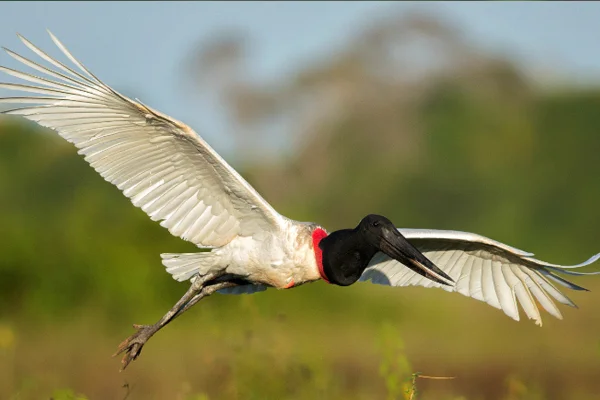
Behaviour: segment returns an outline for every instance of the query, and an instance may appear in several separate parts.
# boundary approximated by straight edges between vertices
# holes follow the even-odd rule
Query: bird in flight
[[[354,228],[329,232],[317,223],[299,222],[282,216],[245,180],[190,127],[136,100],[129,99],[104,83],[79,62],[53,34],[49,33],[52,40],[73,66],[69,66],[50,56],[19,34],[21,41],[46,64],[26,58],[8,49],[3,50],[34,72],[24,72],[0,66],[0,71],[20,79],[26,83],[0,83],[0,89],[23,91],[26,96],[0,97],[0,102],[17,106],[2,113],[20,116],[52,129],[75,146],[88,163],[107,181],[117,186],[132,202],[173,234],[196,245],[201,250],[194,253],[162,254],[162,263],[176,281],[190,281],[189,289],[167,313],[153,325],[134,325],[135,332],[119,345],[115,356],[123,353],[122,370],[138,357],[144,345],[156,332],[204,298],[216,292],[234,294],[259,292],[269,288],[288,289],[321,279],[333,285],[347,286],[359,281],[395,286],[415,285],[440,288],[486,302],[518,321],[520,305],[526,316],[541,325],[539,305],[554,317],[563,318],[554,301],[574,307],[574,303],[556,288],[556,284],[573,290],[587,290],[557,275],[589,275],[575,270],[588,265],[600,258],[599,254],[578,265],[560,266],[537,260],[532,254],[476,234],[456,231],[425,229],[399,229],[386,217],[372,214],[365,217]]]

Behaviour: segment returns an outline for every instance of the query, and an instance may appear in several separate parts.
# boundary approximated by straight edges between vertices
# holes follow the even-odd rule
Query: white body
[[[237,238],[222,249],[214,250],[215,254],[219,256],[222,261],[227,260],[226,272],[234,275],[246,277],[249,281],[268,285],[278,288],[287,288],[320,279],[313,246],[312,232],[317,226],[313,224],[308,224],[287,220],[284,229],[274,233],[270,232],[259,238]]]
[[[278,288],[289,288],[320,279],[319,273],[312,242],[312,233],[319,225],[285,219],[282,228],[275,231],[266,231],[254,236],[236,238],[226,245],[218,248],[213,249],[209,252],[184,254],[163,254],[163,262],[175,279],[181,281],[190,279],[197,275],[201,276],[218,273],[230,274],[256,284]],[[234,294],[240,290],[233,290]]]

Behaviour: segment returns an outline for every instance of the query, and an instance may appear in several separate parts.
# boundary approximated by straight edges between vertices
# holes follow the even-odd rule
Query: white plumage
[[[536,324],[541,326],[542,321],[536,301],[547,311],[557,318],[562,319],[562,315],[552,299],[572,307],[576,307],[574,303],[557,289],[550,281],[551,280],[571,289],[580,290],[584,289],[557,276],[555,272],[576,275],[596,274],[599,272],[583,273],[568,270],[587,266],[600,258],[599,253],[585,262],[574,266],[561,266],[547,263],[533,258],[533,254],[514,248],[482,236],[470,233],[455,231],[415,229],[398,229],[402,234],[431,261],[455,280],[455,285],[442,285],[420,275],[380,252],[376,254],[363,274],[360,280],[391,286],[413,286],[434,287],[461,294],[484,302],[503,311],[507,315],[515,320],[519,320],[518,304],[520,304],[528,318],[534,320]]]
[[[64,138],[75,145],[91,166],[108,181],[116,185],[131,201],[172,233],[201,247],[221,247],[239,236],[251,236],[269,230],[278,230],[283,218],[232,168],[197,134],[188,126],[142,104],[125,97],[103,83],[74,58],[55,36],[50,33],[52,40],[75,65],[79,67],[82,73],[77,72],[52,58],[20,35],[22,42],[39,56],[62,72],[54,71],[10,51],[5,51],[15,59],[36,70],[57,79],[52,81],[3,67],[0,70],[16,77],[45,87],[20,84],[1,83],[0,88],[36,93],[45,97],[1,98],[0,102],[30,104],[34,106],[5,111],[6,114],[20,115],[56,131]]]

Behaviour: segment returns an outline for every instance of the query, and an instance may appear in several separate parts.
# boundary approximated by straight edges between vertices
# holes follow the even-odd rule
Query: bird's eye
[[[372,224],[373,227],[378,227],[380,224],[380,222],[378,221],[374,221]]]

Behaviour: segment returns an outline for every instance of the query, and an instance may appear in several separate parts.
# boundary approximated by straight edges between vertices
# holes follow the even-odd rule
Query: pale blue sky
[[[83,63],[110,85],[120,89],[133,91],[146,103],[189,124],[202,134],[217,150],[227,153],[230,139],[219,132],[224,122],[216,104],[209,110],[201,109],[184,95],[179,76],[185,55],[194,45],[227,28],[241,28],[249,37],[253,45],[249,61],[251,69],[257,78],[284,77],[313,59],[325,56],[337,46],[351,40],[354,34],[371,20],[391,12],[423,10],[443,16],[454,25],[462,28],[473,44],[510,56],[529,71],[546,70],[560,71],[564,79],[581,84],[600,79],[600,3],[516,2],[400,3],[386,2],[96,2],[0,2],[0,45],[28,54],[15,35],[17,31],[52,54],[57,54],[44,30],[51,29]],[[0,64],[15,67],[16,63],[4,54],[0,54]]]

